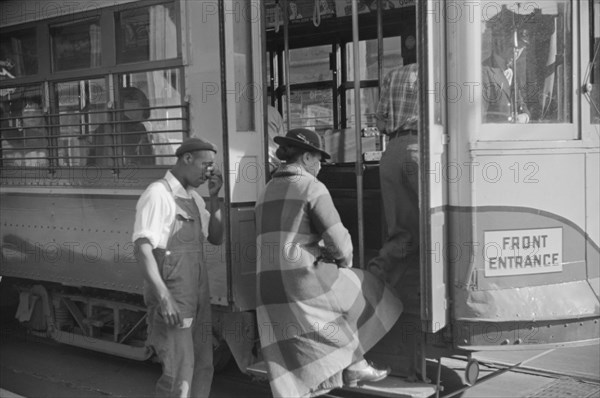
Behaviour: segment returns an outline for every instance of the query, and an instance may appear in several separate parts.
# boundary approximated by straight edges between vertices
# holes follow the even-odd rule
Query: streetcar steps
[[[378,382],[366,383],[361,386],[355,387],[345,387],[341,390],[353,393],[358,393],[362,396],[400,398],[425,398],[434,395],[436,391],[436,386],[431,384],[420,382],[408,382],[406,379],[394,376],[388,376],[387,378]],[[246,369],[247,373],[258,379],[266,380],[268,377],[265,361],[251,365]]]

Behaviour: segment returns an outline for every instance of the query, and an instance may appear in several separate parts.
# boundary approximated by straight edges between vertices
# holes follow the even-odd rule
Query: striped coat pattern
[[[402,311],[402,304],[392,292],[370,273],[357,269],[342,267],[321,258],[326,257],[351,266],[352,258],[352,245],[350,235],[341,222],[328,190],[322,183],[301,168],[289,165],[276,172],[257,202],[256,209],[257,231],[257,265],[258,269],[257,292],[257,318],[263,356],[266,362],[272,391],[275,397],[312,397],[342,386],[342,370],[356,361],[390,330]]]

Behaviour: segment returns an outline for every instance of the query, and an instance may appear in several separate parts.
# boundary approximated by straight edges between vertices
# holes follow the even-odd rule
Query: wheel
[[[473,358],[470,358],[466,366],[465,371],[465,379],[467,384],[470,385],[474,385],[476,382],[478,378],[480,369],[479,368],[479,364],[477,360]]]

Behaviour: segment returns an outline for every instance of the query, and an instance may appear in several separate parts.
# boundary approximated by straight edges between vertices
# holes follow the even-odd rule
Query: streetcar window
[[[372,40],[359,41],[360,62],[361,76],[361,80],[370,79],[378,79],[378,48],[377,39]],[[391,70],[406,63],[402,56],[401,44],[402,40],[399,35],[394,37],[387,37],[383,38],[383,58],[382,56],[383,66],[382,75],[384,76]],[[346,64],[348,68],[347,74],[348,80],[352,81],[354,76],[353,71],[353,43],[346,43]]]
[[[119,12],[115,14],[117,58],[117,63],[123,63],[160,60],[177,58],[179,48],[177,30],[177,19],[174,4],[161,4]]]
[[[36,30],[33,28],[7,33],[3,32],[0,39],[0,76],[2,80],[31,75],[38,73],[38,58],[37,51]]]
[[[121,138],[122,152],[129,163],[164,165],[174,164],[176,160],[173,155],[183,139],[184,123],[185,117],[183,109],[181,79],[181,69],[167,69],[157,71],[125,74],[120,76],[119,80],[120,92],[124,92],[124,88],[134,87],[143,92],[147,99],[145,104],[140,103],[134,104],[131,98],[118,97],[119,107],[123,109],[122,116],[135,124],[143,126],[147,134],[139,137],[139,141],[133,142],[129,138],[127,129],[133,125],[124,123],[116,126],[121,130]]]
[[[308,89],[293,89],[290,93],[290,129],[301,127],[312,129],[318,132],[322,132],[333,127],[333,109],[332,92],[330,88],[324,89]],[[284,99],[283,104],[283,113],[285,119],[287,116],[286,102]]]
[[[236,131],[255,131],[254,108],[255,102],[263,91],[254,86],[253,52],[252,33],[252,24],[253,20],[251,12],[241,12],[241,16],[233,18],[234,26],[234,51],[235,85],[236,99],[235,103],[236,111]],[[246,10],[249,4],[244,0],[233,0],[233,10]]]
[[[482,98],[484,123],[568,123],[572,121],[573,103],[572,93],[573,77],[572,54],[572,9],[570,1],[560,0],[551,0],[540,2],[499,1],[495,0],[482,5]]]
[[[43,90],[40,86],[23,86],[16,88],[4,88],[0,101],[1,117],[1,139],[3,166],[14,166],[39,167],[46,166],[48,162],[48,154],[47,150],[48,140],[47,119],[45,114],[42,94]]]
[[[324,45],[307,48],[290,49],[289,53],[290,61],[290,84],[324,81],[331,81],[332,77],[330,67],[330,54],[332,49],[332,45]]]
[[[73,22],[63,23],[50,26],[50,30],[53,67],[55,71],[61,71],[94,67],[101,67],[101,30],[99,18],[90,18],[84,20]]]
[[[58,110],[58,117],[57,160],[58,167],[75,166],[84,166],[89,158],[91,141],[90,133],[109,121],[107,110],[107,92],[105,79],[92,79],[90,80],[81,80],[57,83],[55,87],[55,99]]]
[[[376,125],[376,121],[375,114],[379,98],[379,88],[377,87],[360,88],[360,97],[362,114],[361,115],[361,127],[371,127]],[[346,126],[349,128],[355,126],[355,96],[353,88],[346,91]]]

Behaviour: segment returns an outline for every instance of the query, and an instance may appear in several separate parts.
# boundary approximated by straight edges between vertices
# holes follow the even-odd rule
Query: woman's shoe
[[[372,366],[370,363],[365,369],[355,370],[344,369],[343,373],[343,377],[344,385],[351,387],[355,387],[362,384],[366,382],[376,382],[384,379],[388,376],[391,371],[389,367],[385,369],[377,369]]]

